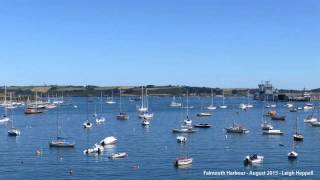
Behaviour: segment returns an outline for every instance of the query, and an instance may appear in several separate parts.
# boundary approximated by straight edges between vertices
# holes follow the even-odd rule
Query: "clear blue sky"
[[[72,84],[76,85],[93,84],[98,85],[181,84],[201,86],[226,87],[255,87],[263,80],[270,80],[279,88],[315,88],[320,86],[320,1],[314,0],[303,1],[299,0],[160,0],[130,0],[124,1],[94,0],[90,1],[72,0],[1,0],[0,5],[0,83],[11,85],[60,84]]]

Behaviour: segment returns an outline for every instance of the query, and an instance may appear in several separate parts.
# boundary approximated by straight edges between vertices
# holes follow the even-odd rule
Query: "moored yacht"
[[[182,166],[191,165],[193,161],[193,158],[187,157],[179,157],[181,158],[177,158],[175,162],[175,166],[180,167],[178,166]]]
[[[258,154],[255,154],[251,155],[249,157],[249,155],[245,157],[244,162],[245,165],[252,164],[250,165],[261,164],[263,162],[264,158],[264,156],[256,155]]]

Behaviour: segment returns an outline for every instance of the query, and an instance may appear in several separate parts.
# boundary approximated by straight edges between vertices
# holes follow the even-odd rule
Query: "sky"
[[[254,88],[262,81],[269,80],[278,88],[300,89],[305,88],[311,89],[320,87],[320,22],[320,1],[314,0],[160,0],[113,0],[0,0],[0,84],[15,85],[37,85],[48,84],[71,85],[144,85],[148,84],[163,85],[186,85],[231,88]]]

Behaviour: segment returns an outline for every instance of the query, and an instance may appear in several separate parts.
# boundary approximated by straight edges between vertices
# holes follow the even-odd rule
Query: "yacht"
[[[108,104],[116,104],[115,100],[114,102],[114,97],[113,88],[112,90],[112,94],[111,99],[110,99],[105,102]]]
[[[249,130],[237,124],[233,123],[234,124],[230,127],[229,128],[225,128],[226,132],[229,133],[235,133],[244,134],[249,133]]]
[[[173,129],[172,132],[175,133],[193,133],[197,131],[195,130],[193,130],[192,127],[188,126],[182,126],[178,129]]]
[[[225,104],[225,100],[224,91],[221,93],[223,93],[222,96],[222,106],[221,104],[220,109],[226,109],[227,107]]]
[[[94,154],[99,154],[103,153],[104,149],[104,148],[103,146],[99,144],[95,144],[94,146],[83,151],[83,153],[87,155]]]
[[[142,122],[142,125],[145,126],[149,126],[150,125],[150,121],[149,120],[145,118]]]
[[[314,109],[314,108],[312,103],[307,103],[306,105],[305,103],[304,110],[310,110]]]
[[[129,115],[125,112],[122,112],[122,93],[120,88],[119,90],[119,98],[120,96],[119,101],[119,113],[120,114],[116,115],[116,119],[119,120],[127,120],[129,119]]]
[[[72,139],[61,137],[58,136],[55,140],[52,140],[49,144],[50,147],[62,147],[71,148],[75,147],[75,143]]]
[[[212,113],[206,112],[201,112],[196,115],[199,117],[203,117],[212,116]]]
[[[213,93],[213,89],[211,89],[211,104],[206,108],[209,110],[215,110],[217,107],[213,105],[214,98]]]
[[[87,120],[87,121],[83,123],[83,127],[86,128],[91,128],[92,127],[92,123],[91,122]]]
[[[194,125],[195,128],[208,128],[212,127],[212,125],[205,123],[206,124],[201,123],[199,124]]]
[[[302,133],[299,132],[298,125],[298,117],[296,117],[295,134],[294,132],[293,137],[294,141],[303,141],[304,137],[302,134]]]
[[[148,111],[148,109],[149,108],[145,107],[144,100],[144,96],[143,85],[141,88],[142,93],[141,98],[141,105],[142,106],[138,107],[137,111],[138,109],[138,112],[143,113]]]
[[[308,115],[304,120],[305,123],[310,123],[317,122],[318,121],[317,117],[316,117],[312,114],[313,115]]]

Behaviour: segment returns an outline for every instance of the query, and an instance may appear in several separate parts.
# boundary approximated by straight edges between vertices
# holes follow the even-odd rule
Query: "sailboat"
[[[49,142],[49,146],[52,147],[71,148],[75,147],[75,141],[70,138],[62,137],[62,120],[61,123],[61,128],[59,125],[59,104],[57,104],[57,119],[56,126],[57,124],[56,135],[56,139],[54,139]]]
[[[38,95],[36,90],[35,95],[35,102],[34,106],[33,104],[27,106],[27,108],[25,108],[24,113],[27,114],[34,114],[43,113],[43,112],[42,108],[39,108],[38,101]]]
[[[233,125],[231,127],[225,128],[225,131],[228,133],[232,133],[245,134],[249,132],[249,130],[245,128],[240,125],[235,123],[235,117],[233,120]],[[237,112],[237,115],[239,115],[239,112]]]
[[[221,109],[225,109],[228,107],[225,105],[225,101],[224,90],[222,92],[222,105],[220,107]]]
[[[304,137],[299,131],[298,128],[298,114],[296,118],[295,133],[294,132],[293,137],[294,141],[303,141]]]
[[[213,102],[214,100],[213,92],[213,89],[211,89],[211,104],[206,108],[209,110],[214,110],[218,107],[214,106]]]
[[[100,101],[100,116],[99,114],[96,118],[96,123],[99,124],[106,122],[105,121],[105,117],[102,116],[102,112],[103,114],[102,110],[103,112],[102,103],[103,105],[102,100],[103,102],[102,97],[102,92],[101,90]]]
[[[141,112],[143,113],[139,114],[139,118],[148,119],[152,119],[154,115],[154,114],[149,112],[148,109],[149,111],[149,103],[148,99],[147,88],[146,89],[146,97],[145,95],[146,99],[146,107],[147,111],[145,112]]]
[[[108,104],[115,104],[117,102],[114,101],[114,97],[113,88],[112,90],[112,94],[111,99],[110,99],[107,101],[105,102]]]
[[[250,104],[250,92],[248,89],[247,96],[247,106],[246,104],[247,108],[253,108],[253,106],[254,105]]]
[[[89,121],[89,117],[88,113],[89,109],[89,105],[88,102],[89,104],[88,100],[89,102],[88,97],[87,95],[86,104],[86,121],[83,123],[83,127],[86,128],[91,128],[92,127],[92,123]]]
[[[144,96],[143,85],[141,88],[142,93],[141,98],[141,105],[138,109],[137,108],[138,112],[143,113],[148,111],[148,108],[146,107],[144,107]]]
[[[317,116],[316,121],[312,121],[310,124],[314,127],[320,127],[320,120],[319,122],[320,114],[320,110],[319,109],[320,107],[318,103],[317,112]]]
[[[123,112],[122,111],[122,96],[121,87],[119,90],[120,99],[119,97],[119,113],[120,114],[116,115],[116,119],[121,120],[127,120],[129,119],[129,115],[127,113]]]
[[[262,115],[262,119],[263,121],[261,125],[262,130],[265,131],[273,130],[274,127],[273,126],[270,122],[269,123],[265,115],[265,108],[264,110],[265,106],[263,106]]]
[[[14,124],[13,115],[13,110],[11,110],[11,128],[8,132],[8,136],[19,136],[20,134],[20,130],[16,128],[15,129],[13,122]]]
[[[199,117],[205,117],[212,116],[212,113],[208,112],[204,112],[203,109],[203,99],[201,99],[201,111],[196,115]]]
[[[193,133],[197,131],[195,129],[194,131],[192,125],[192,121],[189,117],[189,110],[188,105],[189,107],[188,93],[188,89],[187,91],[187,116],[185,120],[183,121],[184,125],[183,123],[180,128],[173,129],[172,132],[175,133]]]
[[[294,160],[298,158],[298,154],[295,150],[295,142],[293,139],[292,143],[293,141],[292,146],[292,151],[288,153],[288,159],[290,160]]]
[[[170,104],[169,103],[169,107],[182,107],[182,103],[180,103],[176,102],[176,99],[174,95],[173,98]]]
[[[4,97],[4,104],[3,102],[4,106],[4,116],[3,114],[1,118],[0,116],[0,123],[8,123],[6,122],[10,121],[10,119],[7,115],[7,103],[6,98],[7,100],[6,91],[6,86],[4,86],[4,92],[5,90]]]

